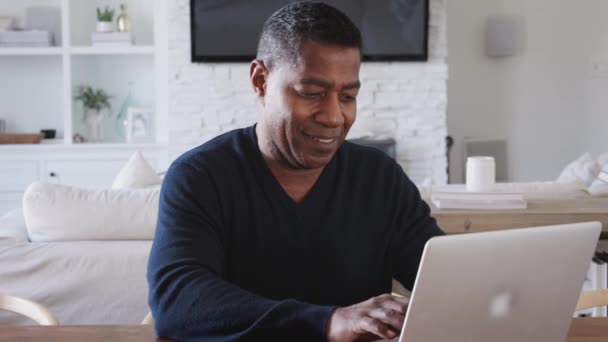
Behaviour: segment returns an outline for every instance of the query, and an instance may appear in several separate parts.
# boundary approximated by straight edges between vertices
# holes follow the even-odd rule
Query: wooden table
[[[448,233],[463,233],[489,231],[537,226],[583,222],[588,221],[598,221],[603,223],[603,229],[602,238],[608,238],[608,198],[595,198],[588,197],[564,200],[528,200],[528,208],[524,210],[452,210],[438,209],[431,204],[432,214],[437,220],[440,227]]]
[[[150,342],[154,341],[158,342],[165,341],[155,337],[152,327],[147,325],[131,326],[111,326],[106,326],[0,326],[0,341],[17,341],[24,342],[35,341],[58,342],[74,342],[78,341],[95,342],[107,341],[120,342]],[[608,341],[608,318],[575,318],[571,326],[567,342],[593,342]]]

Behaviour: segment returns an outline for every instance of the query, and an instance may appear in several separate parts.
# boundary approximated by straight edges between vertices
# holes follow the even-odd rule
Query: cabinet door
[[[0,192],[0,217],[7,213],[9,211],[18,208],[22,207],[22,201],[23,193],[19,192],[11,193],[13,192]]]
[[[49,182],[87,188],[110,188],[114,179],[121,169],[125,164],[125,158],[117,159],[93,160],[53,160],[45,161],[43,174],[41,178],[45,181]],[[153,168],[157,162],[148,159]]]
[[[9,160],[0,160],[0,192],[17,192],[24,191],[30,183],[39,180],[39,166],[37,161]]]
[[[107,188],[111,187],[114,178],[126,162],[122,159],[120,160],[98,160],[58,161],[46,161],[42,177],[43,180],[48,182],[74,186],[88,188]]]

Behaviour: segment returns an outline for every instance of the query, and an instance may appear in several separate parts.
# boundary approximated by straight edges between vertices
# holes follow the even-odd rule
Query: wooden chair
[[[0,293],[0,309],[17,313],[27,317],[42,325],[59,325],[58,321],[50,311],[43,306],[32,301],[21,298]]]
[[[583,292],[580,296],[576,307],[576,311],[597,307],[602,306],[608,306],[608,289],[603,289],[601,290],[589,291]]]

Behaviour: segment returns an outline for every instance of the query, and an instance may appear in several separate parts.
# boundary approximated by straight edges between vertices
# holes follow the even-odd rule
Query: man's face
[[[266,89],[262,99],[264,128],[272,141],[273,156],[289,167],[295,169],[312,169],[326,166],[345,138],[356,117],[356,97],[359,89],[360,49],[310,42],[306,42],[302,44],[300,60],[295,66],[280,61],[268,75]]]

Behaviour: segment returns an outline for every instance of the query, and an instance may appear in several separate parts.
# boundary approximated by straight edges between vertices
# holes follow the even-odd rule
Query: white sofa
[[[151,240],[143,241],[131,240],[30,242],[28,238],[22,211],[18,209],[11,212],[0,219],[0,292],[16,295],[36,301],[44,305],[54,313],[61,324],[67,325],[88,324],[139,324],[148,312],[147,297],[146,266],[151,244]],[[0,324],[34,324],[34,322],[15,314],[0,311]]]
[[[63,325],[96,324],[139,324],[148,312],[146,271],[147,263],[155,228],[161,179],[143,158],[138,151],[131,158],[116,177],[110,189],[83,189],[45,183],[33,183],[24,194],[23,209],[16,209],[0,217],[0,292],[33,300],[47,307]],[[0,311],[0,324],[34,324],[22,316]]]

